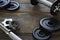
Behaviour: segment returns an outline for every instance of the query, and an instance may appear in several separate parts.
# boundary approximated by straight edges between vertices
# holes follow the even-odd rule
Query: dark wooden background
[[[39,6],[34,7],[34,6],[30,4],[30,0],[14,0],[15,1],[19,2],[20,4],[20,9],[17,11],[10,12],[5,10],[0,10],[0,22],[4,20],[6,18],[12,18],[18,21],[20,25],[19,26],[20,30],[19,30],[16,32],[18,36],[22,38],[24,40],[33,40],[32,33],[32,32],[35,28],[39,27],[39,20],[44,17],[54,17],[48,12],[50,12],[50,8],[47,8],[49,7],[42,5],[44,4],[39,4]],[[13,40],[9,38],[8,35],[6,35],[1,29],[0,32],[0,40]],[[60,32],[56,32],[54,33],[53,34],[51,40],[60,40]],[[50,0],[48,1],[54,2],[56,0]],[[14,1],[12,0],[10,0],[12,1]]]

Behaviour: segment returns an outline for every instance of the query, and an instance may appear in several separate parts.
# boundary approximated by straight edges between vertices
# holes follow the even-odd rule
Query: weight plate
[[[0,0],[0,8],[2,8],[6,6],[10,3],[10,0]]]
[[[56,1],[56,3],[55,1],[51,7],[50,11],[53,16],[58,15],[59,15],[60,11],[60,1]]]
[[[6,9],[9,11],[14,11],[18,9],[19,9],[20,5],[18,2],[12,1],[11,1],[9,5]]]
[[[47,31],[43,30],[38,29],[40,28],[35,28],[37,29],[34,29],[32,35],[33,33],[33,37],[37,40],[49,40],[51,37],[51,33]]]
[[[38,1],[36,0],[31,0],[31,4],[33,5],[37,5],[38,3]]]
[[[19,23],[16,21],[12,21],[11,23],[12,27],[14,30],[18,30],[19,29],[18,26],[19,28]]]
[[[56,19],[52,18],[44,18],[40,20],[40,26],[45,29],[51,32],[54,31],[56,31],[60,29],[60,24]]]

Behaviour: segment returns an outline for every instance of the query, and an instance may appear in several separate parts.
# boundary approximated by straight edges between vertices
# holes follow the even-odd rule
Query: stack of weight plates
[[[46,18],[42,18],[39,23],[40,27],[35,29],[34,29],[32,34],[35,39],[38,40],[49,40],[51,38],[52,34],[52,32],[55,32],[60,29],[60,21],[59,23],[56,19],[49,17],[44,17]]]
[[[15,1],[5,0],[0,0],[0,9],[5,9],[9,11],[14,11],[18,9],[19,9],[20,5],[19,3]]]
[[[47,18],[43,18],[40,20],[40,24],[39,25],[41,26],[39,27],[48,31],[52,32],[56,31],[60,29],[60,22],[57,22],[59,21],[53,18],[45,17]]]

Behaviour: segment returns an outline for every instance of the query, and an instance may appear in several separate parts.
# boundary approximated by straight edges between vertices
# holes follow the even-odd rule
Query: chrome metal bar
[[[0,28],[8,35],[9,35],[10,38],[14,40],[23,40],[20,38],[11,31],[5,27],[1,22],[0,24]]]
[[[38,0],[38,2],[43,4],[49,7],[51,7],[53,3],[49,1],[45,0]]]

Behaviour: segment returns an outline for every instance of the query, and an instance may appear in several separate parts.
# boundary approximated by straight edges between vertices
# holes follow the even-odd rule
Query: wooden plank
[[[30,0],[10,0],[12,1],[16,1],[20,3],[29,4],[30,2]]]
[[[29,2],[32,0],[10,0],[12,1],[16,1],[20,3],[28,4],[32,2]],[[47,0],[51,2],[52,2],[52,3],[56,1],[57,0]]]
[[[31,33],[21,33],[23,34],[19,33],[18,36],[24,40],[30,40],[28,39],[33,40],[34,40],[34,39]],[[11,40],[13,39],[9,38],[10,37],[3,32],[0,32],[0,40]],[[53,34],[50,40],[59,40],[60,38],[60,34],[54,33],[56,34]]]
[[[20,4],[20,9],[16,11],[11,11],[13,12],[5,10],[0,10],[0,13],[35,13],[46,12],[50,12],[50,9],[47,7],[41,4],[40,6],[36,6],[34,7],[33,5],[29,4]]]
[[[1,22],[6,18],[13,18],[13,19],[18,21],[19,23],[19,29],[21,29],[16,31],[18,32],[16,32],[18,36],[22,38],[24,40],[30,40],[28,39],[33,40],[34,40],[31,33],[32,33],[32,32],[35,28],[39,27],[39,22],[41,18],[46,17],[53,17],[49,12],[50,12],[50,8],[47,7],[41,4],[39,4],[39,6],[34,7],[34,6],[30,4],[30,0],[13,0],[18,2],[20,3],[20,9],[18,11],[14,11],[12,12],[4,10],[0,10],[0,22]],[[8,35],[6,35],[0,28],[0,40],[13,40],[9,38]],[[59,40],[60,38],[60,32],[57,32],[53,33],[51,40]],[[48,0],[53,2],[55,0]],[[54,17],[57,18],[58,19],[60,17]],[[12,0],[11,0],[11,1],[12,1]]]
[[[7,18],[12,18],[18,21],[20,24],[19,29],[20,27],[20,32],[23,33],[32,33],[32,31],[35,27],[39,27],[39,20],[44,17],[48,17],[52,16],[48,13],[39,13],[41,14],[33,13],[21,13],[13,14],[8,13],[4,14],[0,14],[0,16],[1,20]]]
[[[17,11],[13,11],[13,13],[17,12],[15,13],[26,12],[32,12],[30,13],[34,12],[35,14],[35,11],[39,12],[50,12],[50,8],[47,8],[49,7],[42,5],[44,4],[39,4],[39,6],[35,6],[35,7],[29,3],[31,1],[29,0],[13,0],[18,2],[20,3],[20,9]],[[9,14],[9,11],[5,10],[0,10],[0,12],[7,13],[8,12]],[[53,2],[53,1],[52,0],[52,2]],[[38,10],[39,11],[37,11],[37,10]],[[10,11],[10,13],[11,13],[11,12]],[[12,1],[12,0],[11,0],[11,1]]]

